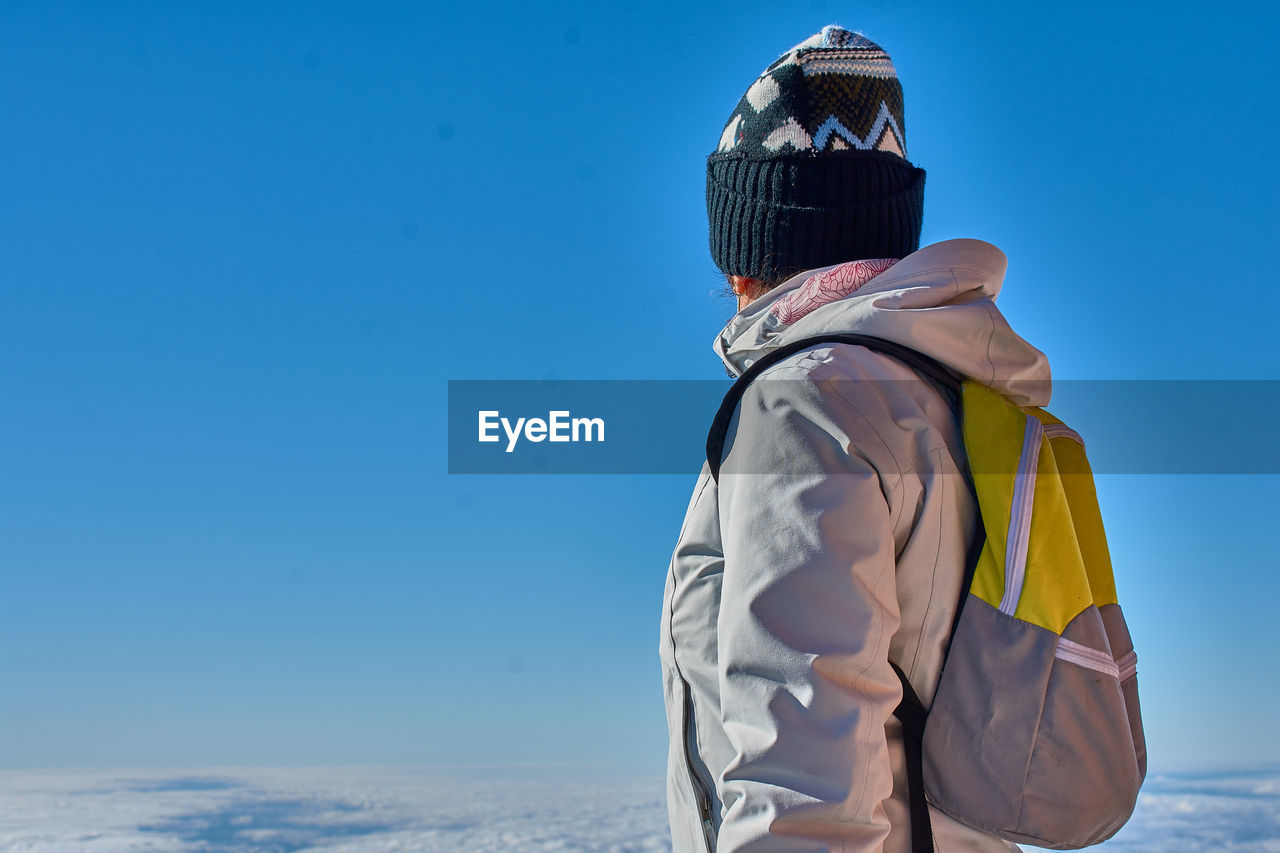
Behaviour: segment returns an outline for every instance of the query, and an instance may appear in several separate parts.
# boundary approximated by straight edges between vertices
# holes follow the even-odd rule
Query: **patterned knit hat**
[[[723,273],[774,281],[803,270],[864,258],[901,258],[918,249],[923,209],[924,171],[907,161],[902,89],[888,53],[862,35],[830,25],[778,58],[747,90],[724,129],[717,149],[707,160],[707,204],[712,258]]]

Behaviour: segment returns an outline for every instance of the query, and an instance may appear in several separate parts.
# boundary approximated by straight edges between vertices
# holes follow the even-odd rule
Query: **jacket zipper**
[[[690,684],[680,675],[684,691],[683,738],[683,752],[690,781],[698,804],[701,828],[708,853],[714,853],[716,842],[714,825],[712,817],[712,802],[711,797],[698,774],[692,760],[690,739],[693,708]]]
[[[1005,563],[1005,588],[999,608],[1000,612],[1012,616],[1015,612],[1020,599],[1024,579],[1039,454],[1044,426],[1035,416],[1027,415],[1024,439],[1014,486]]]

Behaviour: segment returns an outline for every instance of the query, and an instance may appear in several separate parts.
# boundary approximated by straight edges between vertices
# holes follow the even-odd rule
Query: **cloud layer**
[[[9,771],[0,772],[0,849],[30,853],[118,853],[125,851],[200,851],[204,853],[293,853],[298,850],[331,853],[384,853],[388,851],[541,851],[609,853],[646,853],[670,850],[660,772],[613,768],[556,767],[424,768],[215,768],[183,771],[165,770]],[[1100,849],[1116,851],[1280,851],[1280,770],[1205,775],[1165,775],[1150,777],[1131,823]]]

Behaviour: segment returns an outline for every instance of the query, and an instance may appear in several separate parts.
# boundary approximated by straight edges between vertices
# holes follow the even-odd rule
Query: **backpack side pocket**
[[[1096,844],[1114,834],[1131,816],[1143,775],[1140,747],[1132,735],[1126,690],[1136,694],[1136,678],[1111,656],[1100,610],[1090,607],[1076,618],[1063,635],[1007,615],[973,595],[965,606],[925,728],[923,755],[926,796],[933,805],[963,823],[1009,840],[1065,850]]]

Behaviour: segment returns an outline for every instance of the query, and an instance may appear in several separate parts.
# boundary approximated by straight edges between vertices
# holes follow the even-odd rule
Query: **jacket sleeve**
[[[900,698],[900,686],[887,658],[890,641],[898,627],[892,502],[899,479],[886,447],[866,419],[826,383],[770,380],[769,373],[754,383],[743,399],[720,482],[720,507],[725,565],[717,633],[722,722],[735,754],[719,782],[723,813],[717,844],[718,853],[796,853],[800,851],[880,852],[890,825],[883,805],[893,787],[885,725]]]

